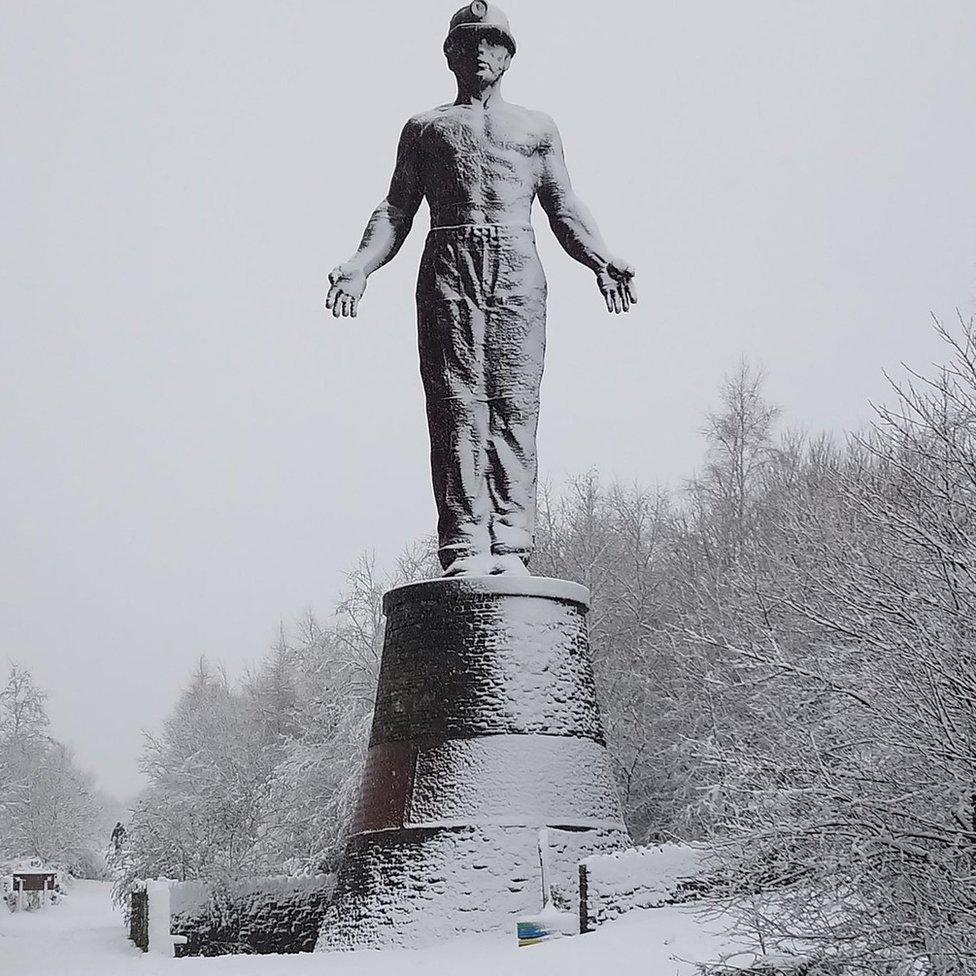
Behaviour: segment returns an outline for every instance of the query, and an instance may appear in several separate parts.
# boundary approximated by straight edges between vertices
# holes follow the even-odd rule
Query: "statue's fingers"
[[[625,284],[625,287],[631,304],[635,304],[638,302],[635,280],[632,276]]]
[[[613,312],[613,305],[612,300],[611,293],[610,289],[607,289],[603,292],[606,303],[608,312]]]
[[[337,296],[333,301],[332,308],[332,313],[335,318],[338,318],[341,314],[341,297]]]
[[[342,316],[347,318],[350,314],[350,309],[351,297],[348,295],[343,295],[342,302]]]
[[[328,292],[325,301],[325,308],[332,309],[340,290],[334,283]]]
[[[622,309],[623,312],[628,312],[630,307],[630,302],[628,292],[625,284],[621,284],[618,290]]]
[[[611,293],[613,305],[613,310],[615,314],[619,314],[621,310],[621,303],[620,296],[616,288]]]
[[[352,317],[356,317],[358,308],[358,300],[355,298],[350,298],[350,313]]]

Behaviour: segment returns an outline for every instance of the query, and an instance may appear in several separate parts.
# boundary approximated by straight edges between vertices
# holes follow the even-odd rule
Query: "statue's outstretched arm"
[[[618,313],[628,311],[631,304],[636,303],[635,271],[629,263],[611,255],[590,212],[574,192],[566,165],[561,139],[555,123],[546,116],[542,116],[545,133],[541,149],[543,166],[538,195],[556,238],[571,257],[593,270],[609,311]]]
[[[415,215],[423,198],[423,191],[416,144],[417,122],[409,120],[401,133],[395,169],[387,196],[376,208],[369,219],[358,249],[350,259],[332,270],[329,275],[330,286],[325,302],[326,308],[331,309],[334,316],[356,316],[359,302],[365,289],[368,276],[395,256],[408,235]]]

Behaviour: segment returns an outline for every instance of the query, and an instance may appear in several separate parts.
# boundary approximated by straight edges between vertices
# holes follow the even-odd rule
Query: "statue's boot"
[[[476,554],[456,558],[446,569],[442,575],[446,577],[473,576],[487,576],[497,572],[495,568],[497,559],[489,554]]]
[[[523,559],[518,554],[512,553],[506,554],[496,555],[492,557],[492,567],[490,571],[491,575],[521,576],[524,577],[531,575]]]

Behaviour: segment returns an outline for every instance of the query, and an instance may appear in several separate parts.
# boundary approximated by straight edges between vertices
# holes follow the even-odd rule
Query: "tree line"
[[[581,581],[592,591],[591,642],[608,742],[627,822],[637,843],[705,841],[716,854],[715,891],[738,907],[763,953],[801,954],[831,973],[970,973],[976,960],[976,332],[971,322],[952,330],[939,327],[947,362],[929,375],[908,370],[867,432],[839,442],[782,428],[780,412],[764,396],[762,374],[745,362],[726,380],[704,428],[706,455],[700,472],[679,490],[606,485],[593,473],[541,498],[534,573]],[[437,573],[429,543],[403,555],[393,574],[380,579],[371,560],[361,560],[334,617],[323,621],[310,614],[282,633],[259,667],[236,683],[202,660],[161,732],[147,739],[142,761],[149,785],[133,809],[119,866],[123,887],[133,876],[221,877],[330,869],[339,858],[366,744],[383,637],[382,592],[393,584]]]
[[[77,766],[67,746],[50,736],[45,694],[27,670],[13,663],[9,668],[6,684],[0,690],[0,864],[36,857],[82,878],[103,877],[106,870],[104,855],[115,810],[112,801],[96,787],[93,777]]]

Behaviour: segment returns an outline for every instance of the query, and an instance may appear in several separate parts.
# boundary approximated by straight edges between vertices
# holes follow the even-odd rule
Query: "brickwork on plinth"
[[[628,843],[607,758],[591,669],[585,619],[589,593],[577,584],[540,578],[470,577],[411,584],[386,594],[387,628],[370,743],[353,831],[319,938],[318,949],[424,945],[454,934],[498,929],[541,907],[541,879],[536,846],[539,827],[549,827],[555,896],[573,907],[578,901],[578,862],[588,855],[618,849]]]

